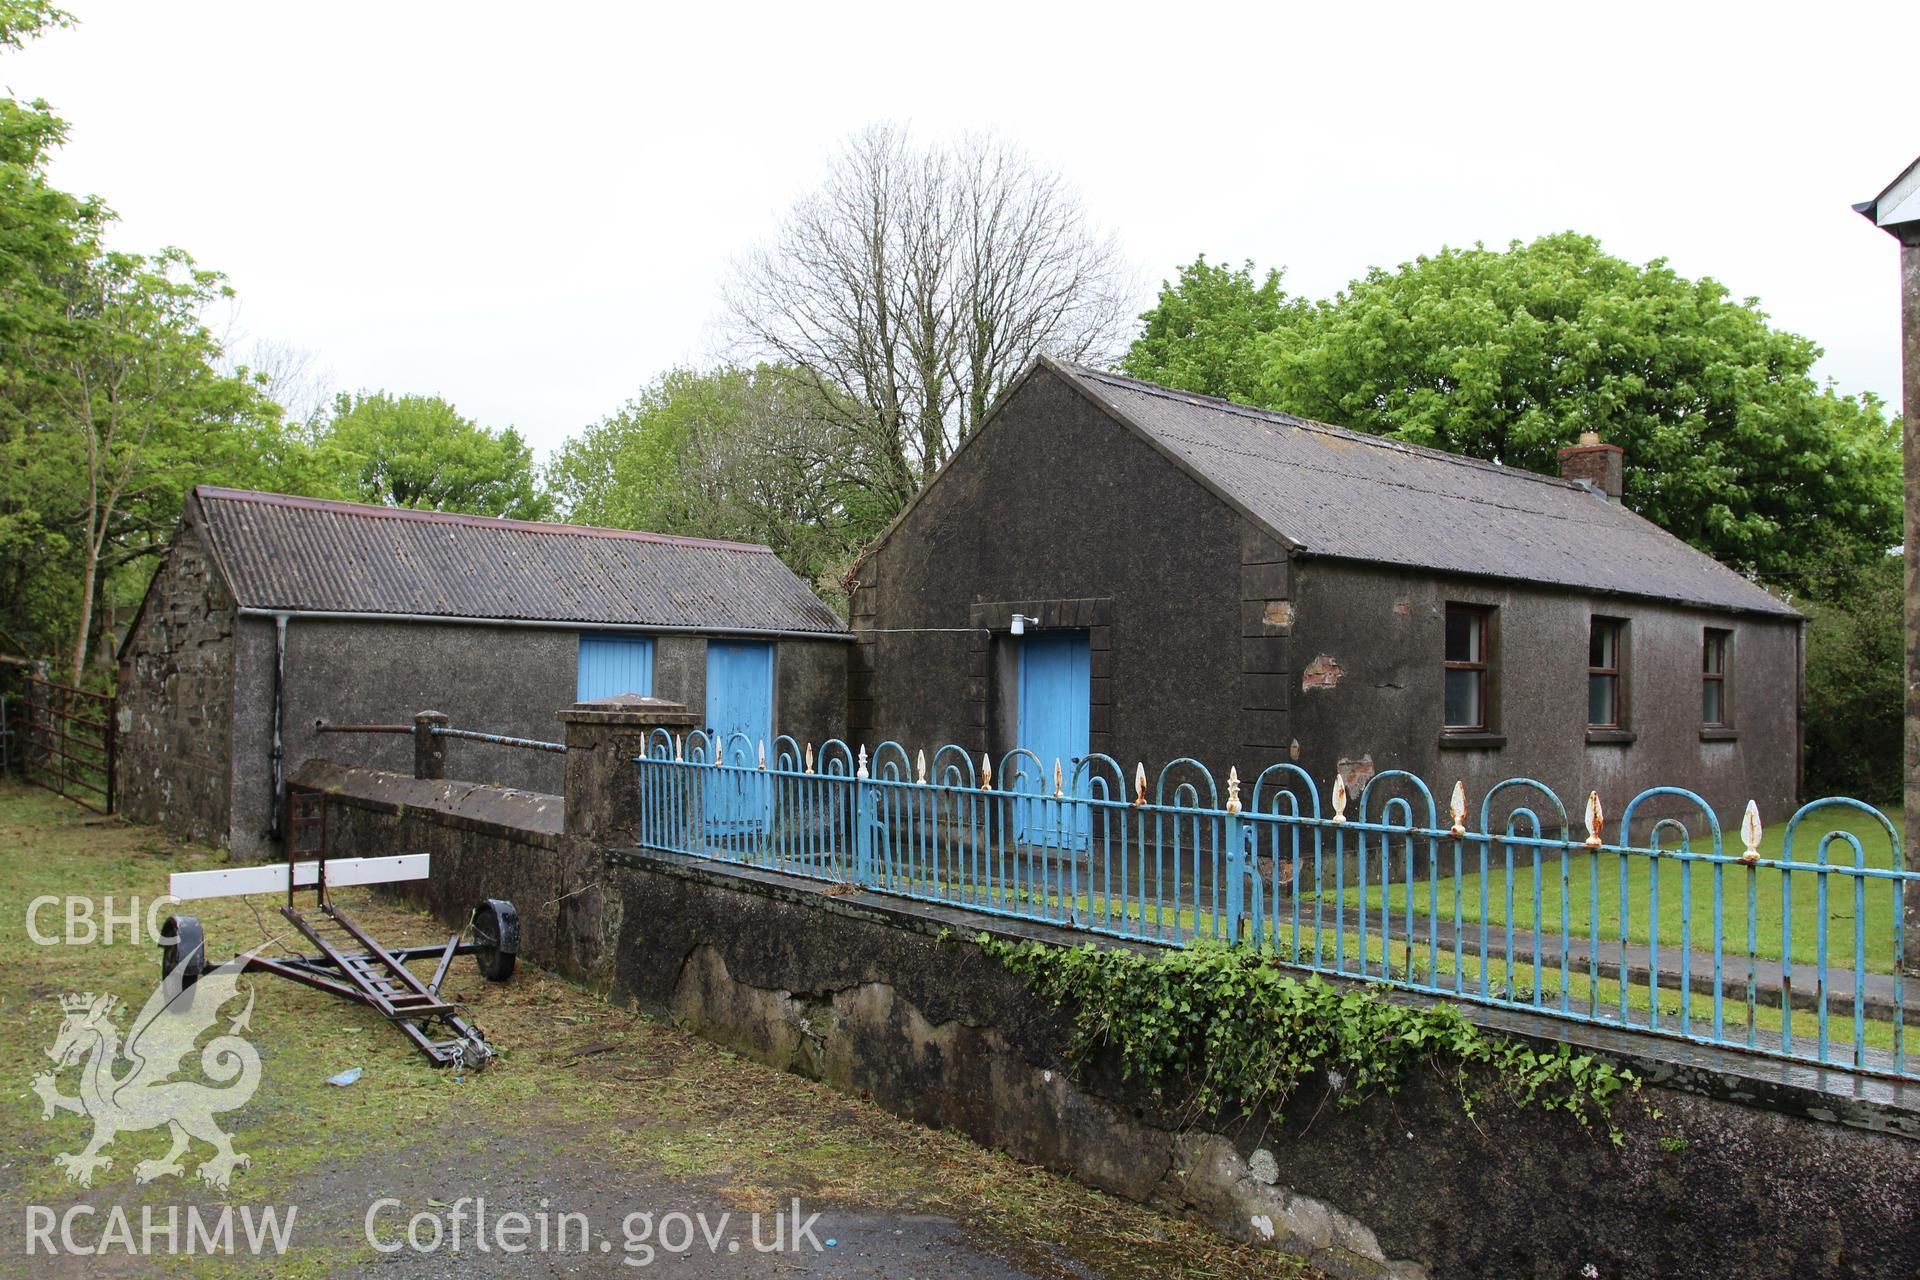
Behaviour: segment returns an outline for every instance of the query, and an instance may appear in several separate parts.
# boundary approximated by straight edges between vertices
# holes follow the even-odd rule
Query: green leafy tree
[[[750,368],[677,369],[664,374],[615,414],[589,427],[557,452],[549,468],[549,481],[568,519],[578,523],[752,542],[769,546],[797,572],[835,595],[834,574],[887,519],[884,507],[861,482],[859,465],[844,446],[845,432],[838,417],[825,409],[811,380],[776,365]]]
[[[42,0],[0,0],[0,48],[19,49],[29,39],[48,29],[70,26],[74,20],[70,13]]]
[[[1291,298],[1282,290],[1282,271],[1272,268],[1258,280],[1250,260],[1237,269],[1211,263],[1202,255],[1180,269],[1177,282],[1163,281],[1156,304],[1141,316],[1142,328],[1119,366],[1129,376],[1201,394],[1257,404],[1264,389],[1263,354],[1256,339],[1297,320],[1307,312],[1305,300]]]
[[[44,343],[58,328],[63,305],[61,282],[81,270],[94,251],[107,213],[96,201],[82,201],[50,185],[46,170],[49,157],[65,136],[66,126],[40,102],[26,103],[0,96],[0,589],[0,645],[21,653],[44,653],[69,632],[76,600],[63,586],[78,539],[70,536],[71,484],[79,460],[70,440],[51,438],[43,428],[46,373],[28,355],[29,344]],[[45,6],[0,0],[0,48],[17,47],[44,22]]]
[[[445,400],[433,396],[395,395],[383,391],[338,396],[331,421],[314,431],[311,456],[289,461],[307,491],[333,489],[358,500],[395,506],[534,520],[549,518],[553,505],[540,487],[530,448],[513,428],[487,429],[466,418]]]
[[[1904,722],[1903,563],[1899,556],[1883,555],[1861,567],[1844,566],[1817,584],[1818,596],[1796,602],[1808,618],[1806,638],[1806,789],[1812,795],[1845,794],[1869,800],[1897,803],[1901,787]]]
[[[202,317],[228,293],[224,281],[175,249],[151,256],[111,251],[103,238],[113,216],[98,199],[73,197],[50,184],[46,165],[67,129],[44,103],[0,99],[0,551],[5,551],[0,633],[8,647],[41,654],[65,649],[68,675],[80,680],[94,636],[111,643],[113,599],[139,575],[133,566],[156,551],[177,518],[182,490],[200,475],[252,468],[257,445],[278,428],[275,411],[246,380],[223,372],[219,346]],[[16,47],[40,30],[70,21],[46,3],[0,2],[0,47]],[[109,621],[96,621],[104,598]]]
[[[55,323],[22,344],[39,381],[39,432],[49,446],[65,451],[77,464],[78,600],[69,670],[76,682],[83,674],[102,572],[119,566],[122,548],[142,549],[140,534],[172,523],[186,478],[204,468],[228,427],[277,416],[247,382],[219,371],[220,348],[202,319],[206,308],[230,293],[219,274],[198,268],[183,252],[171,251],[149,258],[119,253],[102,253],[69,274]],[[162,514],[152,511],[148,500],[158,497]]]
[[[1789,584],[1804,572],[1808,548],[1841,548],[1854,559],[1872,558],[1899,540],[1901,490],[1897,431],[1872,396],[1848,397],[1816,384],[1809,371],[1820,350],[1807,339],[1772,328],[1754,301],[1738,302],[1713,280],[1688,281],[1659,259],[1642,267],[1607,254],[1589,237],[1564,232],[1500,251],[1447,249],[1390,271],[1376,270],[1303,318],[1259,337],[1264,382],[1258,403],[1371,432],[1550,474],[1557,469],[1556,450],[1589,429],[1625,449],[1627,505],[1731,566]]]

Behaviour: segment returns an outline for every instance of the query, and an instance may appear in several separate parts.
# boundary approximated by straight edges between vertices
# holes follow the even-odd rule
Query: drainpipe
[[[286,635],[288,614],[282,612],[273,614],[275,625],[275,659],[272,704],[272,743],[270,753],[271,786],[269,839],[277,843],[283,838],[282,819],[284,804],[284,778],[283,774]]]

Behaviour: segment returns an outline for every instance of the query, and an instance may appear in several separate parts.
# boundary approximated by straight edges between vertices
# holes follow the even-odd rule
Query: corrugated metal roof
[[[1791,616],[1792,609],[1747,579],[1618,504],[1608,502],[1584,485],[1077,367],[1055,367],[1305,553],[1550,584]]]
[[[202,486],[195,491],[212,544],[241,607],[316,612],[359,612],[746,632],[845,633],[837,616],[766,547],[653,534],[390,508]]]

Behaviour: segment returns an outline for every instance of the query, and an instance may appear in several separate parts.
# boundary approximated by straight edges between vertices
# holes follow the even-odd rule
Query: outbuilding
[[[1297,762],[1326,787],[1337,772],[1354,788],[1392,768],[1427,779],[1441,805],[1456,779],[1475,795],[1514,775],[1547,782],[1573,811],[1595,789],[1613,812],[1635,792],[1657,785],[1695,789],[1727,817],[1755,798],[1769,820],[1784,816],[1799,789],[1802,620],[1788,604],[1622,506],[1622,451],[1593,437],[1562,450],[1563,476],[1541,475],[1042,359],[1027,372],[855,567],[849,732],[868,744],[897,739],[911,750],[949,742],[996,757],[1019,746],[1068,769],[1091,752],[1113,757],[1127,774],[1187,756],[1250,780],[1269,764]]]
[[[406,723],[422,709],[443,712],[453,727],[537,740],[560,737],[556,713],[577,701],[628,693],[670,699],[703,713],[709,726],[760,742],[782,732],[813,741],[844,734],[847,633],[839,617],[766,547],[661,535],[401,509],[205,487],[196,488],[120,650],[118,798],[122,813],[250,856],[263,855],[277,838],[283,778],[311,756],[410,771],[413,746],[400,735],[319,732],[323,726]],[[476,742],[452,742],[449,776],[551,793],[561,790],[562,756]]]

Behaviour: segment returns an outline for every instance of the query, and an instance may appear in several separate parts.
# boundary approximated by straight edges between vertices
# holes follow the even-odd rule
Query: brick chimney
[[[1598,489],[1610,502],[1618,504],[1622,501],[1624,477],[1624,451],[1620,446],[1602,443],[1596,431],[1585,431],[1576,445],[1559,449],[1558,454],[1563,478],[1587,483]]]

